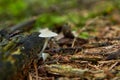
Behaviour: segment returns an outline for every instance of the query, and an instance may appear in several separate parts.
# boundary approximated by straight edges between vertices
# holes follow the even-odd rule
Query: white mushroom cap
[[[58,35],[57,33],[51,31],[47,28],[45,29],[43,29],[38,32],[42,33],[38,36],[41,37],[54,37]]]

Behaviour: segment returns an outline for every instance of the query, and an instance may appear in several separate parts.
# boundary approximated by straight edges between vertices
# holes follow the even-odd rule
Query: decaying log
[[[5,39],[2,39],[0,45],[1,43],[0,49],[0,80],[26,80],[28,75],[29,70],[31,67],[30,65],[34,62],[38,60],[38,56],[37,55],[40,51],[43,46],[44,42],[44,39],[37,36],[40,34],[37,32],[33,33],[32,34],[25,37],[20,38],[15,36],[10,39],[11,40],[6,40],[7,41],[6,44],[3,45],[1,44],[4,40],[5,42]],[[19,35],[23,36],[20,34],[19,34]]]

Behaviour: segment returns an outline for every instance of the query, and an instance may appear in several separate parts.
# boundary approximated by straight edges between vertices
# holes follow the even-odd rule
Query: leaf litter
[[[69,31],[64,31],[64,26],[62,26],[62,28],[58,36],[60,36],[59,40],[57,40],[54,45],[52,45],[50,44],[55,42],[52,41],[52,39],[49,43],[46,50],[44,51],[50,54],[50,56],[42,65],[39,61],[37,65],[38,67],[38,79],[45,80],[78,80],[85,79],[89,80],[93,79],[98,80],[98,79],[103,80],[103,79],[110,80],[119,80],[120,78],[120,43],[119,34],[120,30],[119,25],[112,26],[108,26],[108,25],[107,21],[105,24],[105,21],[103,25],[103,23],[96,23],[96,25],[103,26],[105,27],[96,27],[96,32],[94,32],[95,36],[92,37],[93,32],[90,31],[89,34],[90,32],[91,37],[87,39],[79,38],[81,37],[76,37],[76,38],[75,42],[74,40],[75,36],[73,36],[72,31],[69,27],[71,27],[68,25],[67,27]],[[34,69],[33,69],[31,73],[30,73],[31,75],[33,80],[36,80]],[[88,30],[90,25],[92,25],[92,22],[91,24],[87,25],[83,31]],[[69,33],[69,37],[65,35]],[[61,37],[61,32],[63,35],[63,37]],[[73,42],[74,42],[74,46],[72,46]],[[55,29],[52,31],[56,31]],[[68,32],[68,33],[66,33],[64,32]],[[101,22],[101,17],[100,20]]]

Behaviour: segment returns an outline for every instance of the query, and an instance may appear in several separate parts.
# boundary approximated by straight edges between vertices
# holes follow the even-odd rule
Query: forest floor
[[[103,4],[104,1],[102,2],[96,3],[93,6],[88,4],[87,9],[71,8],[69,9],[65,8],[65,12],[62,8],[57,7],[53,7],[49,14],[45,12],[50,12],[48,11],[44,11],[40,14],[41,16],[36,15],[32,17],[30,21],[22,22],[24,23],[18,22],[19,24],[14,26],[14,21],[12,24],[12,21],[6,21],[4,24],[1,20],[0,26],[6,25],[6,24],[10,26],[8,27],[2,28],[0,31],[0,53],[7,53],[7,56],[9,56],[7,52],[11,53],[15,52],[13,53],[19,52],[15,45],[13,44],[9,45],[7,43],[11,44],[10,43],[12,40],[15,41],[13,37],[18,38],[19,34],[23,33],[22,36],[27,36],[33,33],[34,32],[36,32],[39,27],[33,27],[37,24],[40,23],[44,26],[49,26],[47,27],[58,34],[55,41],[51,39],[48,44],[47,47],[44,52],[48,53],[49,57],[44,61],[41,59],[36,62],[38,63],[32,64],[30,62],[30,68],[28,71],[29,75],[27,75],[28,79],[29,80],[120,80],[120,27],[120,15],[119,8],[110,4],[107,4],[107,6],[100,6],[96,7],[99,3],[99,5]],[[1,66],[0,71],[2,71],[4,61],[0,56],[0,62]],[[60,14],[58,15],[54,15],[54,11]],[[7,36],[5,31],[9,31],[9,36],[8,34]],[[8,42],[4,43],[3,44],[6,38]],[[66,15],[68,16],[64,15],[70,13],[72,14]],[[11,48],[11,45],[15,46]],[[91,6],[90,10],[88,7]],[[60,12],[64,11],[62,14]],[[4,78],[0,78],[1,79],[6,79]],[[73,18],[70,17],[73,16]],[[51,26],[53,27],[48,27]],[[41,27],[44,28],[46,27]],[[15,36],[18,35],[17,37]]]
[[[72,30],[70,30],[70,26],[67,25],[67,31],[63,32],[64,27],[63,25],[61,32],[65,34],[62,35],[65,36],[61,38],[61,34],[58,35],[59,39],[56,43],[52,42],[53,41],[49,42],[47,49],[44,51],[51,55],[47,60],[42,62],[38,62],[37,67],[38,72],[37,70],[38,75],[36,75],[36,72],[34,68],[32,70],[29,74],[31,75],[29,77],[33,79],[33,80],[37,80],[36,78],[40,79],[41,80],[82,80],[80,79],[87,80],[119,80],[120,78],[120,34],[120,24],[118,24],[112,25],[110,21],[106,17],[102,17],[98,18],[92,19],[90,21],[86,22],[86,26],[83,28],[76,31],[78,33],[86,32],[87,31],[92,36],[88,39],[84,39],[79,37],[75,37],[73,38]],[[94,31],[93,32],[93,27],[96,30]]]

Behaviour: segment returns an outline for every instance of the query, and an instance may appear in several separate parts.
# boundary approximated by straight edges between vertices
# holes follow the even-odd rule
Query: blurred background
[[[99,16],[109,16],[111,21],[113,21],[113,23],[117,23],[115,21],[110,15],[114,13],[117,13],[117,16],[119,16],[120,2],[119,0],[0,0],[0,28],[7,26],[12,26],[25,20],[30,19],[28,18],[38,17],[37,21],[35,23],[34,27],[51,27],[57,25],[63,24],[64,23],[68,23],[77,27],[81,27],[85,26],[86,21],[90,20],[91,18],[95,18]],[[115,15],[115,19],[117,18]]]

